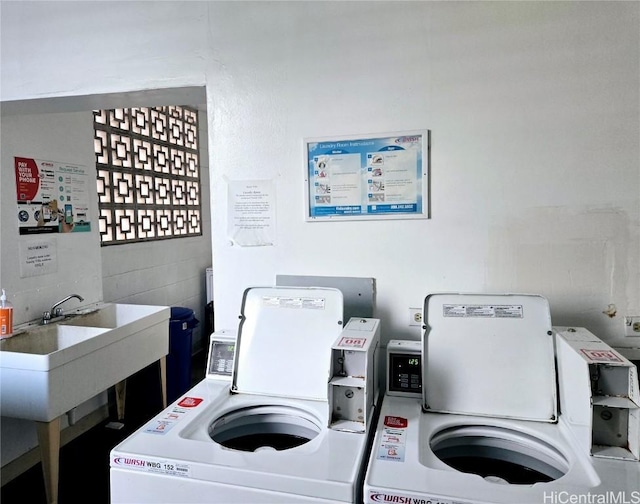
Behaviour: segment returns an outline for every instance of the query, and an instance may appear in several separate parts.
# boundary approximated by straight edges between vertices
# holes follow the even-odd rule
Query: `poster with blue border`
[[[429,168],[430,134],[428,130],[401,132],[332,138],[305,139],[304,144],[306,160],[305,189],[306,221],[380,219],[402,219],[429,218]]]

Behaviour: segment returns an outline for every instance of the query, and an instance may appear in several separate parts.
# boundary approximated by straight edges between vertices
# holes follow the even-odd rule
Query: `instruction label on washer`
[[[119,456],[117,455],[112,457],[112,467],[137,470],[147,472],[174,476],[191,477],[191,469],[190,465],[168,459],[161,459],[137,456]]]
[[[294,297],[264,296],[263,301],[264,305],[272,307],[281,308],[310,309],[325,309],[325,298]]]
[[[148,423],[143,432],[154,434],[165,434],[175,426],[189,411],[189,410],[182,408],[176,406],[162,413],[162,415],[155,418]]]
[[[406,434],[406,429],[408,425],[408,421],[406,418],[388,415],[384,420],[384,426],[380,440],[380,444],[377,451],[377,459],[400,462],[404,462],[405,456]]]
[[[162,435],[167,433],[170,430],[188,414],[192,409],[198,406],[203,402],[203,398],[191,397],[187,396],[180,400],[176,406],[166,410],[147,424],[143,432]]]
[[[482,318],[523,318],[523,305],[473,305],[445,304],[443,307],[443,317]]]

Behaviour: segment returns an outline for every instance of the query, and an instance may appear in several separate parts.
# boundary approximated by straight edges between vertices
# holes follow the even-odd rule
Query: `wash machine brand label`
[[[189,408],[198,406],[203,400],[202,398],[186,397],[184,397],[178,404],[178,406]]]
[[[367,503],[405,504],[469,504],[465,501],[454,501],[425,495],[415,496],[392,493],[373,490],[369,490]]]
[[[443,317],[479,318],[523,318],[523,305],[473,305],[445,304],[443,307]]]
[[[611,362],[624,362],[613,351],[609,350],[582,349],[581,349],[580,351],[590,360],[594,362],[610,363]]]
[[[112,456],[112,466],[127,469],[132,469],[146,472],[164,474],[174,476],[191,477],[191,469],[190,465],[166,459],[160,459],[135,456]]]
[[[401,417],[386,415],[384,421],[384,427],[382,431],[377,452],[377,459],[398,462],[404,462],[405,458],[406,434],[406,428],[408,425],[408,419]]]

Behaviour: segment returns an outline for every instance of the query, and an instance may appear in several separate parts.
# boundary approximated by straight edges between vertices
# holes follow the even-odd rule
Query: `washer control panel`
[[[387,395],[397,396],[422,397],[422,346],[420,341],[400,340],[391,340],[387,345]]]
[[[232,375],[235,356],[236,338],[235,332],[227,331],[223,331],[211,333],[206,377],[217,379],[231,379]]]

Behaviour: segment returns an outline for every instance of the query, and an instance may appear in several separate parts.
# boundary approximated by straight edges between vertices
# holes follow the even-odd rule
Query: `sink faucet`
[[[84,299],[83,297],[77,294],[71,294],[53,304],[50,310],[43,313],[42,323],[46,324],[52,321],[52,317],[55,318],[63,316],[63,309],[58,307],[70,299],[75,298],[82,302]]]

